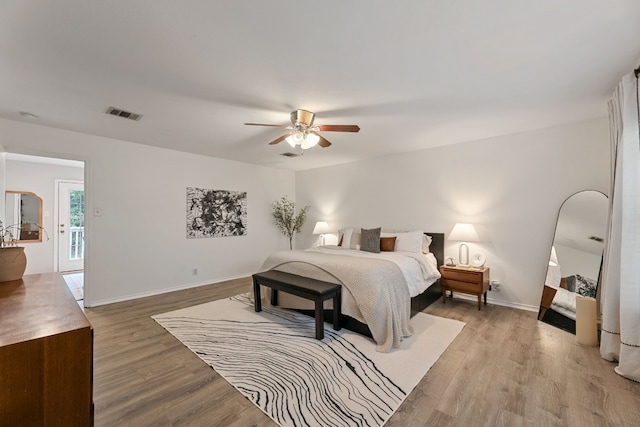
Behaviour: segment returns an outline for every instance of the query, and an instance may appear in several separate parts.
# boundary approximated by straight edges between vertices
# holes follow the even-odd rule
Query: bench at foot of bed
[[[275,270],[268,270],[268,271],[252,274],[255,306],[255,311],[259,313],[262,309],[261,302],[260,285],[268,287],[272,289],[272,305],[277,305],[277,292],[280,291],[314,301],[315,305],[315,317],[316,339],[322,340],[324,337],[324,327],[323,304],[325,300],[333,299],[333,330],[340,330],[341,298],[341,285],[322,281]]]

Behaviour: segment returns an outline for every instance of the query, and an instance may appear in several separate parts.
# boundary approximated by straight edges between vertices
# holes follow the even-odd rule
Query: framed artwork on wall
[[[187,238],[202,238],[236,236],[243,236],[247,234],[247,192],[219,190],[187,187],[187,204],[186,208],[187,230]]]

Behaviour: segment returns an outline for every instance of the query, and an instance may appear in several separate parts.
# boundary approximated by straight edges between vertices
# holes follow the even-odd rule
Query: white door
[[[70,271],[83,270],[84,266],[84,187],[83,183],[73,182],[61,182],[58,182],[58,271],[63,272]]]

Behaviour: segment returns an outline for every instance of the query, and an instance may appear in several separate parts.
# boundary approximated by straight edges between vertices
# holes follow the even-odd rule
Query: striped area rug
[[[334,331],[329,323],[325,325],[325,338],[321,341],[315,340],[315,319],[292,311],[263,306],[263,312],[256,313],[247,294],[154,316],[155,320],[216,371],[280,426],[381,426],[386,422],[463,328],[465,323],[420,313],[410,321],[415,335],[403,341],[402,347],[389,353],[377,353],[373,340],[346,330]]]

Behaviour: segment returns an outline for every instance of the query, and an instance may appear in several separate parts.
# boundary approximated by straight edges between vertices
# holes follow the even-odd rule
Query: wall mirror
[[[5,191],[5,225],[12,234],[14,239],[19,243],[42,242],[42,199],[32,192],[10,191]]]
[[[559,211],[555,232],[548,263],[540,309],[538,319],[575,334],[576,294],[596,298],[601,270],[604,245],[603,240],[605,234],[608,208],[608,198],[602,192],[589,190],[576,193],[565,200]]]

